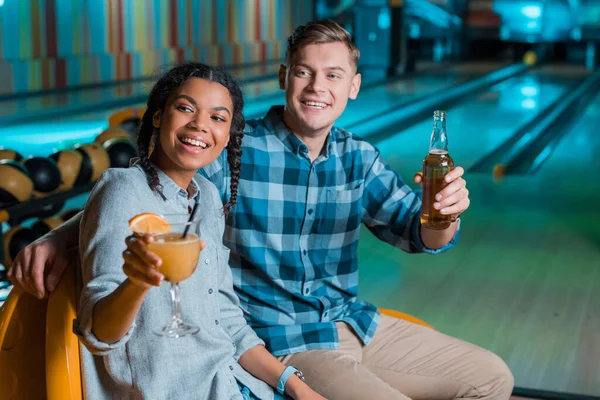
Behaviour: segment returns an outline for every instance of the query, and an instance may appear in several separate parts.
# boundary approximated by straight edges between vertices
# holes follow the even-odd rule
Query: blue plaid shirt
[[[420,198],[381,158],[377,149],[362,139],[339,128],[333,128],[321,154],[311,163],[307,147],[283,123],[283,106],[271,108],[264,119],[248,121],[243,142],[243,151],[237,201],[227,221],[224,242],[231,250],[230,264],[232,268],[234,285],[249,323],[275,356],[316,349],[338,349],[339,345],[335,321],[343,321],[349,324],[366,345],[371,341],[379,320],[377,307],[358,299],[358,275],[357,252],[361,222],[380,239],[407,252],[439,253],[454,245],[455,238],[444,249],[428,250],[420,240],[419,224]],[[229,169],[225,153],[200,172],[218,186],[223,202],[229,199]]]

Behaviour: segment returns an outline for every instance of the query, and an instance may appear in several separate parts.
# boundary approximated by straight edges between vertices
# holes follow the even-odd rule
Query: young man
[[[247,122],[236,205],[229,216],[224,242],[231,250],[231,264],[236,290],[251,325],[266,343],[269,350],[286,364],[301,370],[312,387],[326,397],[333,399],[456,399],[460,398],[509,399],[514,379],[503,361],[490,352],[433,330],[379,314],[375,306],[357,299],[358,287],[357,251],[360,225],[364,224],[382,240],[410,253],[437,253],[452,247],[458,231],[459,219],[446,230],[430,230],[419,225],[420,198],[387,166],[372,145],[333,124],[345,109],[348,100],[358,96],[361,78],[357,71],[359,53],[345,29],[330,21],[316,21],[296,29],[289,39],[285,66],[280,67],[280,87],[286,91],[286,107],[273,107],[264,118]],[[65,245],[76,242],[77,219],[31,245],[18,256],[8,274],[14,283],[39,296],[44,296],[44,264],[51,264],[45,287],[53,289],[64,268]],[[468,208],[469,200],[462,168],[458,167],[447,175],[448,186],[439,194],[437,207],[445,214],[457,216]],[[232,194],[228,192],[229,173],[225,156],[200,171],[219,188],[224,202]],[[129,240],[128,263],[155,263],[157,258],[147,252],[143,241]]]

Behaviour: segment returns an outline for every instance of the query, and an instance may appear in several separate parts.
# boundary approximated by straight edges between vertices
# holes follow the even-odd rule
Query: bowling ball
[[[98,135],[94,141],[102,145],[109,140],[118,139],[125,139],[130,140],[130,136],[128,132],[120,127],[115,126],[108,128]]]
[[[137,136],[137,128],[141,120],[140,118],[131,118],[124,121],[120,124],[120,127],[126,131],[129,135],[132,140],[134,140]]]
[[[4,234],[4,242],[3,240],[5,258],[4,263],[6,265],[10,265],[20,251],[25,247],[38,238],[38,235],[31,229],[17,225]]]
[[[57,165],[53,159],[41,157],[33,157],[24,161],[23,163],[29,172],[29,174],[34,185],[33,196],[39,198],[44,197],[53,193],[58,189],[61,183],[61,175]]]
[[[86,166],[84,166],[82,153],[74,150],[64,150],[53,154],[50,156],[56,163],[60,172],[61,178],[61,183],[58,190],[64,191],[73,188],[78,179],[83,180],[82,175],[88,176],[87,181],[91,175],[91,166]],[[88,167],[88,171],[84,168]]]
[[[28,171],[22,164],[15,161],[5,160],[0,160],[0,208],[5,208],[30,199],[33,192],[34,184],[29,175]]]
[[[54,229],[61,225],[63,222],[62,218],[56,217],[48,217],[50,218],[41,219],[34,223],[31,228],[39,237],[44,235]]]
[[[0,160],[10,160],[19,162],[23,160],[23,156],[19,153],[13,150],[0,148]]]
[[[110,127],[119,127],[126,131],[129,135],[131,141],[135,142],[137,135],[137,127],[142,118],[145,111],[145,108],[130,107],[130,108],[123,109],[116,112],[111,115],[108,120]]]
[[[136,148],[130,140],[126,139],[113,139],[106,141],[103,145],[109,155],[111,168],[125,168],[129,167],[130,159],[137,156]]]
[[[103,172],[110,167],[110,159],[108,154],[104,148],[98,143],[90,143],[77,148],[75,149],[82,154],[84,167],[86,171],[89,171],[89,175],[87,174],[80,179],[77,179],[75,183],[76,185],[89,181],[96,182]],[[87,181],[82,180],[87,177]]]

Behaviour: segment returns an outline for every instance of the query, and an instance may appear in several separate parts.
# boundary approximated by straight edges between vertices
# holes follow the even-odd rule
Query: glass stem
[[[170,293],[172,302],[173,319],[173,323],[177,324],[181,323],[180,308],[180,288],[178,283],[171,283]]]

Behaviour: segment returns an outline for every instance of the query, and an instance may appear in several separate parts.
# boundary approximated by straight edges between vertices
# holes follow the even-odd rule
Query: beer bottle
[[[452,221],[452,216],[440,214],[440,210],[436,210],[433,206],[436,201],[435,196],[447,185],[444,179],[445,175],[454,168],[454,163],[448,152],[448,143],[446,129],[446,111],[436,110],[434,114],[433,128],[430,143],[429,152],[423,163],[423,177],[422,210],[420,219],[422,226],[432,229],[445,229],[449,227]]]

